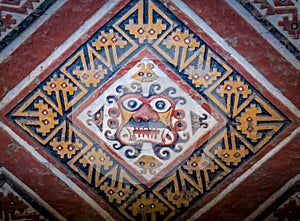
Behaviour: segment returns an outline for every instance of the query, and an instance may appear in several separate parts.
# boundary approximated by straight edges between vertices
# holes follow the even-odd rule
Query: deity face
[[[139,94],[126,94],[118,100],[118,107],[122,116],[122,122],[117,133],[118,139],[122,144],[129,145],[135,145],[146,142],[163,146],[171,146],[177,141],[177,131],[172,122],[172,117],[175,111],[175,103],[168,95],[154,95],[147,98]]]

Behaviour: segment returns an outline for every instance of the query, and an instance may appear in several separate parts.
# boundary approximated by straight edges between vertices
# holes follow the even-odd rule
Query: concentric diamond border
[[[223,111],[228,118],[237,117],[238,115],[237,121],[243,121],[243,114],[240,113],[247,107],[250,113],[254,113],[254,117],[260,113],[269,113],[269,119],[279,122],[283,121],[287,123],[285,118],[282,114],[278,114],[276,108],[265,100],[265,98],[260,95],[256,89],[251,86],[247,81],[241,81],[242,77],[238,73],[234,72],[231,77],[225,74],[216,81],[215,87],[211,86],[207,93],[204,93],[210,100],[215,101],[215,108],[217,108],[221,111]],[[45,94],[39,92],[37,97],[44,105],[47,101],[56,112],[56,116],[52,119],[56,122],[55,117],[64,112],[69,113],[68,111],[72,104],[72,99],[68,100],[69,98],[64,91],[63,83],[67,83],[71,82],[71,87],[75,85],[80,89],[75,91],[76,96],[81,97],[87,97],[87,95],[82,95],[81,92],[87,89],[84,85],[76,84],[73,76],[67,75],[67,70],[65,69],[61,69],[67,76],[68,81],[64,81],[66,78],[62,79],[61,74],[56,73],[44,81],[44,87],[51,87],[51,80],[55,79],[56,82],[62,81],[62,95],[64,102],[64,106],[59,106],[59,103],[51,103]],[[264,146],[268,142],[268,138],[262,137],[260,141],[263,144],[251,148],[251,142],[257,142],[253,141],[258,137],[254,137],[250,134],[246,140],[242,140],[243,138],[236,134],[236,130],[244,130],[233,125],[233,127],[229,127],[226,129],[231,131],[230,135],[224,131],[220,132],[216,139],[221,139],[223,133],[224,140],[228,139],[229,136],[233,134],[236,138],[238,143],[242,142],[254,153]],[[153,195],[150,193],[146,193],[139,196],[145,202],[147,202],[148,198],[155,199],[154,201],[158,200],[156,204],[161,205],[162,202],[168,205],[168,209],[172,210],[172,206],[174,209],[174,204],[179,208],[183,205],[177,205],[173,201],[173,206],[168,203],[165,197],[168,194],[173,194],[162,184],[155,192],[157,198],[158,195],[159,200]],[[227,86],[239,85],[246,82],[246,87],[244,88],[250,89],[255,95],[248,98],[247,95],[243,95],[237,96],[237,93],[230,95],[226,91]],[[212,149],[208,149],[205,154],[201,153],[196,153],[191,159],[197,158],[200,162],[204,162],[207,160],[206,157],[212,157],[212,154],[216,154],[217,148],[216,146],[218,142],[213,142],[208,144],[210,148],[214,148],[214,152]],[[69,137],[75,137],[73,141],[78,139],[85,145],[91,145],[89,140],[84,138],[80,135],[81,131],[77,128],[73,128],[70,124],[66,131],[71,131]],[[55,133],[61,130],[65,126],[61,126],[61,128],[57,128],[55,132],[51,133],[51,127],[49,133],[47,128],[42,133],[49,134],[50,140],[43,139],[37,134],[30,134],[36,139],[43,144],[48,144],[53,137]],[[187,163],[178,173],[177,176],[181,177],[181,179],[192,182],[190,177],[189,179],[186,173],[185,175],[182,171],[192,171],[191,174],[194,172]],[[209,171],[202,168],[204,172],[204,178],[207,182],[205,184],[206,189],[210,189],[210,186],[214,185],[215,182],[218,182],[218,179],[212,182],[208,182],[207,179],[208,174]],[[272,136],[278,132],[283,128],[282,125],[276,125],[271,128],[273,132]],[[216,98],[220,93],[225,97],[227,97],[227,101],[219,103]],[[197,83],[193,83],[189,82],[190,86],[202,93],[204,90],[200,86],[200,91],[197,87]],[[123,215],[128,213],[128,209],[124,205],[120,210]],[[232,100],[235,102],[233,106],[235,107],[233,110],[229,109],[230,105],[229,100]],[[35,106],[28,106],[24,108],[23,115],[25,110],[34,110]],[[222,167],[220,162],[218,159],[215,163],[226,171],[226,167]],[[64,125],[61,120],[63,118],[57,119],[57,125]],[[184,80],[188,81],[188,74],[185,75],[181,75]],[[180,65],[179,70],[186,64],[183,61]],[[215,167],[211,164],[209,170],[213,171]],[[198,192],[204,191],[198,185]],[[50,108],[46,110],[47,112],[54,111]],[[264,130],[270,130],[270,127],[261,129]],[[167,179],[164,184],[170,184]],[[164,211],[164,206],[161,206],[161,211]],[[228,161],[230,165],[236,163]],[[223,142],[226,149],[226,141]],[[192,194],[191,197],[194,194],[186,192],[186,194]],[[223,88],[219,86],[223,83]],[[56,94],[56,99],[60,96]],[[27,131],[32,131],[29,127]],[[53,96],[50,100],[54,97],[53,93],[50,97]],[[254,106],[259,106],[259,108],[255,108]],[[231,142],[234,142],[231,136]],[[195,177],[193,178],[197,179],[197,173]],[[212,51],[212,55],[216,52]],[[232,95],[232,99],[228,97]],[[134,207],[132,204],[132,212]],[[164,191],[165,194],[160,194]],[[238,106],[242,103],[241,107]],[[225,163],[226,160],[222,159]],[[41,110],[41,114],[42,112],[45,110]],[[222,157],[225,157],[224,153]],[[236,162],[237,165],[240,162]],[[180,189],[177,190],[177,194]],[[127,177],[126,179],[131,179]],[[241,86],[235,87],[237,88]],[[25,115],[25,117],[29,115]],[[119,169],[115,169],[116,171]],[[121,174],[124,172],[120,172]]]
[[[84,120],[80,119],[79,115],[81,116],[87,113],[83,112],[88,110],[88,106],[95,106],[94,101],[99,95],[103,95],[106,89],[110,88],[112,84],[118,80],[130,69],[145,56],[154,61],[154,62],[163,72],[167,73],[167,76],[175,82],[183,89],[189,88],[188,92],[191,97],[199,104],[201,104],[201,108],[206,111],[208,111],[213,119],[206,122],[215,122],[214,118],[219,123],[207,129],[207,125],[205,126],[205,122],[197,122],[200,124],[195,126],[195,131],[204,126],[201,138],[194,144],[184,153],[179,157],[183,160],[192,153],[193,149],[197,149],[200,147],[215,133],[221,128],[225,125],[225,119],[221,115],[221,114],[211,108],[208,101],[201,97],[197,92],[192,89],[184,82],[169,68],[163,62],[159,61],[158,57],[151,52],[147,49],[144,49],[135,56],[133,61],[130,61],[125,65],[112,77],[107,81],[103,87],[101,87],[97,90],[77,108],[71,113],[68,117],[73,123],[83,130],[97,143],[100,139],[97,133],[99,133],[99,129],[95,130],[96,125],[92,128],[88,128],[91,126],[85,124]],[[159,177],[157,174],[155,180],[154,178],[149,181],[145,179],[140,175],[133,171],[132,172],[135,176],[139,177],[148,186],[152,185],[161,178],[168,174],[168,168],[174,168],[175,165],[181,163],[180,159],[176,164],[171,164],[161,172]],[[106,148],[109,153],[111,151],[109,145],[103,144]],[[123,164],[130,170],[131,166],[124,161]],[[113,150],[110,154],[114,155]]]

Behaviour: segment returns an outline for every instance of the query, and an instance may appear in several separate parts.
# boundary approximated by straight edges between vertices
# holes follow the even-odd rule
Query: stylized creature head
[[[157,144],[163,146],[168,146],[172,145],[176,142],[177,136],[177,132],[172,122],[172,117],[175,111],[175,104],[173,100],[169,97],[165,95],[153,95],[147,98],[140,94],[127,94],[120,98],[118,102],[118,107],[122,115],[123,121],[118,131],[118,138],[121,143],[128,145],[135,145],[144,142],[149,142],[153,144]]]

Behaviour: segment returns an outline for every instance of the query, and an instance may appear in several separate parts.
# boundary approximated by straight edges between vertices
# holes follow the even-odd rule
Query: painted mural
[[[69,57],[50,73],[7,113],[6,118],[24,134],[35,142],[54,160],[74,175],[125,220],[171,220],[184,213],[222,182],[231,174],[250,160],[288,127],[290,120],[271,102],[242,74],[237,71],[199,36],[160,2],[155,0],[134,0],[128,4],[85,42]]]

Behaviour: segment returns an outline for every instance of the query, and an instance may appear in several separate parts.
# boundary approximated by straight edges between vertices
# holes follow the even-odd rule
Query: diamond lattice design
[[[7,118],[23,133],[38,143],[53,158],[62,164],[99,196],[105,203],[109,204],[126,219],[144,220],[148,219],[157,220],[170,219],[188,209],[231,173],[244,164],[269,143],[289,125],[289,120],[270,102],[241,74],[236,71],[219,55],[187,26],[159,2],[155,0],[134,0],[125,7],[112,19],[99,29],[69,57],[54,70],[17,104],[7,114]]]

